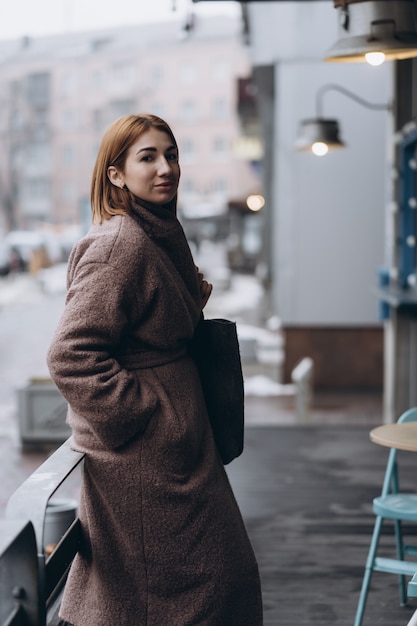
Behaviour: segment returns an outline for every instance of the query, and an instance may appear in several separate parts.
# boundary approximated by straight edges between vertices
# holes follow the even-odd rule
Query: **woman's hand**
[[[203,309],[207,303],[208,300],[212,292],[213,285],[204,279],[204,275],[200,271],[198,267],[196,267],[197,275],[199,281],[201,298],[201,308]]]

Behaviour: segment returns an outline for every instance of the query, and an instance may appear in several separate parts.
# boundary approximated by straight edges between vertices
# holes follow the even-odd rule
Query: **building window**
[[[17,131],[22,129],[24,125],[24,118],[23,114],[20,110],[16,109],[11,113],[10,125],[12,130]]]
[[[186,139],[181,143],[180,158],[181,162],[186,163],[192,163],[195,159],[196,153],[194,141],[191,139]]]
[[[229,64],[225,59],[217,59],[214,63],[212,69],[212,73],[213,77],[216,82],[224,82],[228,79],[230,75],[230,71]]]
[[[100,146],[100,143],[98,142],[99,143],[95,143],[92,147],[90,155],[90,162],[92,167],[93,167],[96,161]]]
[[[48,103],[50,95],[50,77],[49,73],[35,73],[27,76],[27,100],[32,105],[42,105]]]
[[[76,71],[68,71],[62,75],[61,80],[61,91],[62,95],[66,96],[70,96],[74,94],[77,88],[78,81],[78,77]]]
[[[196,107],[194,101],[186,101],[182,103],[181,112],[181,117],[183,121],[190,122],[194,121],[196,118]]]
[[[107,47],[111,44],[113,38],[104,36],[105,37],[99,37],[91,42],[91,45],[92,51],[96,52],[101,51]]]
[[[112,64],[110,70],[110,80],[115,83],[125,86],[129,86],[133,84],[135,77],[135,69],[133,64],[129,61],[120,61]]]
[[[102,70],[98,69],[92,72],[91,77],[91,83],[93,88],[96,89],[100,90],[103,88],[104,82],[104,74]]]
[[[213,102],[213,114],[216,119],[225,119],[227,116],[227,103],[225,99],[223,98],[215,98]]]
[[[45,142],[36,142],[34,143],[28,144],[27,151],[27,158],[28,164],[32,167],[41,168],[45,168],[49,167],[50,163],[50,147],[49,143]]]
[[[136,101],[132,99],[127,99],[125,100],[118,100],[110,102],[110,110],[111,120],[117,119],[117,118],[134,113],[136,110]]]
[[[93,129],[99,131],[103,129],[106,124],[106,120],[105,111],[104,109],[95,109],[92,113],[92,121]]]
[[[11,97],[13,100],[17,99],[21,95],[22,87],[21,82],[17,80],[13,80],[10,84],[10,91]]]
[[[151,84],[155,86],[161,84],[163,79],[163,70],[162,66],[158,65],[157,65],[150,67],[150,80]]]
[[[219,194],[226,195],[227,191],[227,183],[226,179],[222,178],[215,178],[212,182],[212,189],[214,193]]]
[[[193,179],[190,178],[186,178],[182,180],[181,185],[181,192],[185,194],[190,194],[194,192],[195,190],[195,184]]]
[[[33,202],[44,202],[49,200],[50,194],[50,188],[49,179],[43,178],[39,178],[35,179],[27,180],[26,187],[26,198]]]
[[[227,140],[222,137],[216,137],[213,141],[213,153],[217,160],[217,158],[225,159],[228,155],[228,144]]]
[[[48,110],[46,109],[39,109],[34,112],[34,127],[36,131],[44,131],[48,129],[49,119]]]
[[[66,166],[73,166],[75,162],[75,149],[73,144],[67,144],[63,146],[62,151],[62,163]]]
[[[74,182],[72,181],[65,181],[62,186],[62,198],[63,202],[67,204],[71,204],[75,202],[76,200],[76,187]]]
[[[15,172],[21,169],[25,162],[24,152],[24,148],[20,146],[13,146],[10,151],[10,159],[11,169]]]
[[[197,69],[194,63],[186,62],[180,66],[180,72],[179,76],[181,84],[194,84],[197,79]]]
[[[72,109],[67,109],[63,111],[62,116],[62,126],[64,130],[74,130],[76,127],[76,111]]]

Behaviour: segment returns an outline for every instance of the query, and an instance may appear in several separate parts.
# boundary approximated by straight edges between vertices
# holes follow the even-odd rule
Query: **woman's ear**
[[[109,166],[107,170],[107,175],[111,183],[117,187],[122,188],[124,187],[124,182],[123,177],[119,170],[114,166]]]

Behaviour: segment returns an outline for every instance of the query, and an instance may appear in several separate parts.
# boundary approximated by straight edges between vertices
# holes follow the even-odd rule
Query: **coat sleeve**
[[[87,421],[96,435],[106,447],[114,449],[122,445],[135,435],[143,431],[158,403],[157,397],[149,384],[140,381],[137,375],[123,368],[114,356],[124,334],[128,331],[129,317],[137,306],[134,289],[123,274],[105,263],[88,263],[77,269],[69,287],[65,309],[47,354],[47,362],[52,379],[73,410]]]

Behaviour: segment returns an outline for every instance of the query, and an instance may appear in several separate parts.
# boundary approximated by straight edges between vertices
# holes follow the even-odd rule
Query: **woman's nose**
[[[158,162],[158,174],[163,174],[170,173],[172,168],[171,164],[165,157],[161,157]]]

